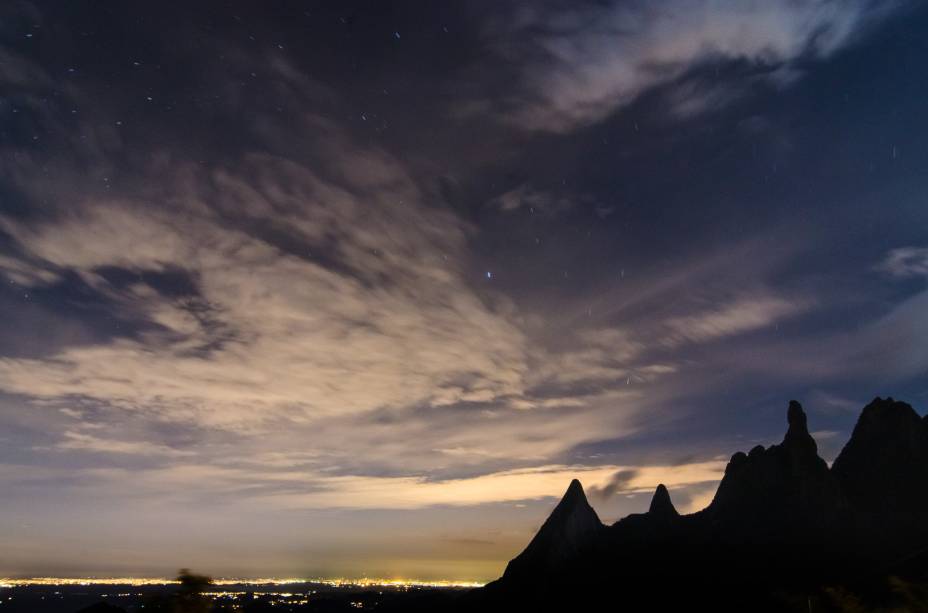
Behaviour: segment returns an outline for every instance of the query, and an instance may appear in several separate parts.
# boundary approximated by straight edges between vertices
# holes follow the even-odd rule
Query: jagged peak
[[[509,577],[528,577],[566,567],[582,552],[594,545],[598,537],[605,528],[595,511],[590,505],[580,482],[574,478],[559,502],[524,551],[510,562],[504,574]]]
[[[570,483],[566,491],[561,500],[562,503],[566,501],[570,502],[577,501],[588,502],[581,482],[575,478]]]
[[[790,400],[787,413],[787,418],[790,431],[795,431],[797,434],[808,433],[807,418],[806,414],[800,403],[795,400]]]
[[[871,511],[898,510],[908,508],[925,508],[928,503],[928,493],[923,486],[928,480],[928,421],[921,417],[910,404],[893,399],[876,397],[862,410],[850,438],[833,463],[831,469],[853,506]]]
[[[651,501],[648,514],[662,517],[675,517],[679,515],[673,504],[668,490],[664,484],[659,484],[656,489]]]
[[[856,423],[849,441],[836,460],[836,464],[840,466],[843,462],[843,457],[848,453],[853,453],[853,449],[863,446],[875,445],[879,440],[888,443],[898,437],[907,438],[915,433],[923,422],[918,414],[911,405],[901,401],[896,401],[892,397],[882,398],[876,396],[862,411]]]
[[[739,452],[732,456],[715,496],[709,508],[715,513],[743,513],[744,505],[756,507],[768,505],[771,499],[763,492],[775,492],[775,496],[784,501],[801,491],[828,490],[822,495],[831,496],[833,487],[829,481],[828,466],[817,452],[817,444],[808,431],[807,416],[800,403],[794,400],[789,403],[787,413],[788,429],[781,444],[768,447],[757,445],[746,454]],[[817,500],[821,497],[817,494],[805,496],[810,500]]]
[[[570,484],[565,493],[557,504],[536,535],[536,538],[558,533],[575,533],[578,529],[582,531],[587,529],[591,526],[602,525],[597,514],[588,501],[581,483],[575,478]]]
[[[834,464],[838,472],[842,471],[850,456],[882,454],[886,452],[885,446],[891,445],[898,450],[899,445],[906,442],[917,445],[912,439],[918,439],[919,426],[926,423],[910,405],[904,402],[895,400],[891,397],[884,398],[876,397],[862,410],[849,440],[836,459]]]
[[[809,432],[806,414],[801,404],[795,400],[790,400],[787,413],[788,429],[783,441],[783,445],[788,448],[794,448],[817,454],[817,445],[814,439]]]
[[[895,400],[890,396],[885,399],[878,397],[874,398],[869,404],[865,406],[858,420],[858,427],[862,424],[866,426],[868,422],[877,421],[900,421],[913,423],[918,420],[919,416],[912,406],[904,402]]]
[[[573,479],[559,502],[555,507],[542,528],[542,532],[556,525],[568,522],[573,523],[578,515],[591,522],[601,523],[595,511],[589,503],[582,485],[578,479]]]

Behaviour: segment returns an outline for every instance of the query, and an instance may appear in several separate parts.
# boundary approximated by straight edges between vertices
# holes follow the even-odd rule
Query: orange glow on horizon
[[[239,585],[252,585],[256,586],[267,585],[318,584],[334,587],[384,587],[407,588],[424,587],[447,588],[471,588],[482,587],[486,583],[473,581],[444,580],[388,579],[364,578],[221,578],[212,580],[212,585],[220,586]],[[163,578],[111,577],[105,578],[74,578],[37,577],[21,579],[0,578],[0,588],[9,588],[29,586],[88,586],[93,585],[158,586],[180,584],[178,580]]]

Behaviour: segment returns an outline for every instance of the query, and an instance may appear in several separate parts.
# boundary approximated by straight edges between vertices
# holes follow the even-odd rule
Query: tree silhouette
[[[145,610],[160,613],[206,613],[213,610],[213,601],[202,593],[214,582],[210,576],[196,574],[185,568],[181,568],[176,578],[180,584],[178,590],[168,596],[159,596],[152,599],[147,603]]]
[[[188,568],[184,568],[179,571],[177,578],[181,586],[174,596],[174,605],[171,610],[175,613],[204,613],[211,610],[212,601],[201,593],[212,584],[212,577],[192,573]]]

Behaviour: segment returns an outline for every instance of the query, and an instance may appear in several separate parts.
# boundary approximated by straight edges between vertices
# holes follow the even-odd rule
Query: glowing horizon
[[[484,582],[456,580],[432,580],[371,578],[367,577],[350,578],[236,578],[221,577],[212,579],[209,585],[220,586],[251,585],[255,586],[272,585],[317,584],[335,587],[348,586],[373,587],[429,587],[470,588],[483,587]],[[180,585],[180,580],[160,577],[33,577],[20,579],[8,578],[0,578],[0,588],[9,588],[29,586],[87,586],[92,585],[135,586],[147,586]]]

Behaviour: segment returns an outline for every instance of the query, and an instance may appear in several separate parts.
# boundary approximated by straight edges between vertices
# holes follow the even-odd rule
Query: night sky
[[[646,509],[654,486],[663,481],[683,512],[705,507],[731,453],[782,439],[788,400],[803,401],[823,458],[834,459],[866,401],[889,394],[926,411],[928,380],[928,6],[915,2],[851,0],[608,2],[132,2],[2,2],[0,23],[0,575],[166,575],[183,565],[221,576],[351,576],[490,579],[525,545],[573,476],[580,478],[604,521]]]

